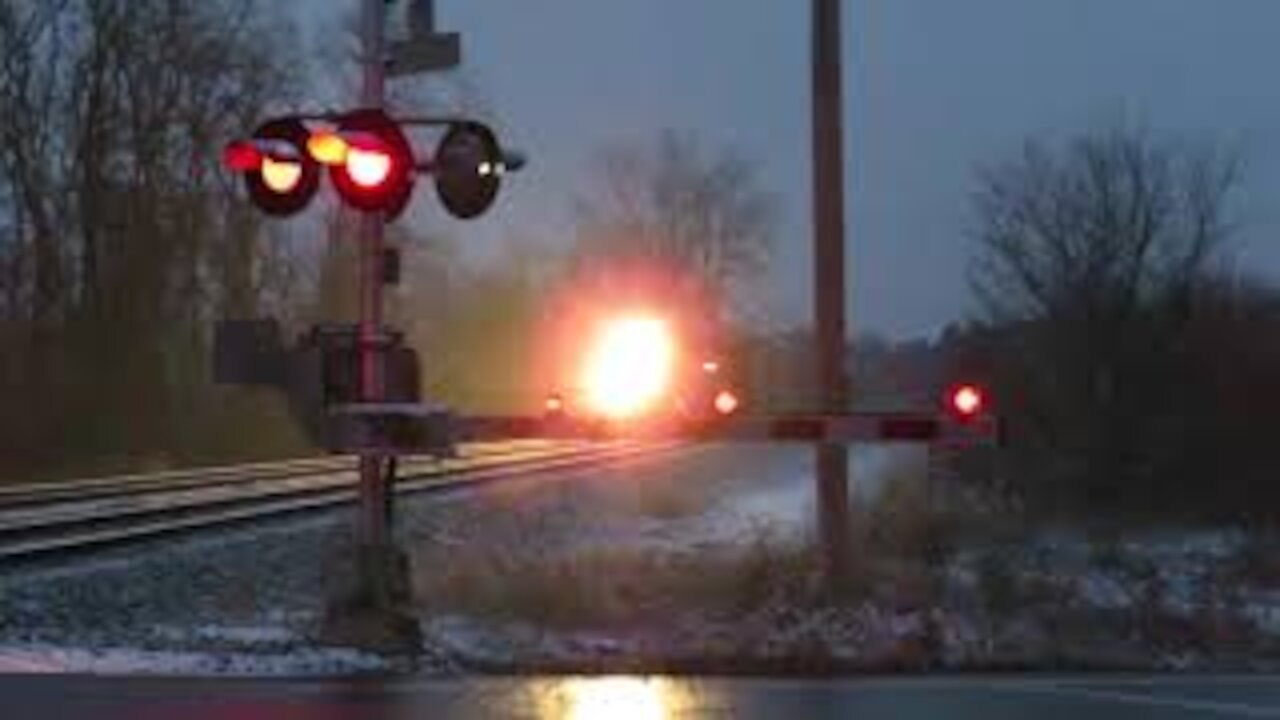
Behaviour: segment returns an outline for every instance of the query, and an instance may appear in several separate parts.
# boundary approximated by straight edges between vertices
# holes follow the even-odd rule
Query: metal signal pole
[[[402,607],[410,599],[408,559],[391,538],[396,463],[391,455],[365,449],[359,456],[359,486],[352,588],[330,608],[326,633],[335,640],[371,648],[415,652],[421,643],[418,626]],[[362,109],[382,109],[385,103],[385,86],[388,76],[400,77],[458,66],[461,58],[460,38],[456,33],[435,33],[433,0],[406,0],[402,8],[407,16],[411,37],[389,44],[386,37],[387,0],[361,0]],[[386,398],[384,367],[388,339],[383,330],[384,251],[385,213],[361,212],[358,226],[360,294],[359,345],[359,393],[363,402],[378,403]]]
[[[847,345],[845,275],[841,9],[840,0],[812,0],[812,127],[814,226],[814,312],[817,334],[816,351],[823,411],[837,413],[846,412],[849,392],[845,363]],[[850,525],[847,450],[843,444],[821,444],[817,451],[817,485],[819,538],[828,579],[836,586],[844,585],[850,577]]]
[[[365,402],[381,402],[384,394],[379,342],[382,327],[383,301],[382,263],[385,222],[382,213],[361,213],[358,238],[360,265],[360,312],[359,335],[360,393]],[[388,479],[383,471],[385,459],[377,454],[367,452],[360,455],[358,542],[367,548],[386,546],[389,540],[389,508]],[[363,75],[361,102],[364,108],[382,108],[384,104],[385,76],[384,52],[385,36],[385,0],[363,0],[361,26]]]
[[[394,465],[386,454],[366,449],[359,452],[358,502],[350,575],[338,575],[339,584],[326,614],[324,633],[332,642],[374,650],[414,654],[422,643],[417,625],[402,607],[409,599],[408,561],[389,536]],[[385,398],[382,266],[385,216],[379,212],[362,212],[358,224],[360,314],[358,332],[359,393],[363,402],[378,402]],[[363,80],[360,102],[364,108],[381,108],[384,103],[385,59],[385,0],[362,0],[361,33]]]

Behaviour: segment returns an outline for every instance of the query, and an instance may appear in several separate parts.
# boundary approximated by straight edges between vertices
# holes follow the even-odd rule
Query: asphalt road
[[[0,716],[17,719],[128,718],[199,720],[396,720],[416,718],[563,718],[567,720],[645,720],[728,717],[805,719],[842,718],[903,720],[949,718],[996,720],[1011,718],[1107,720],[1161,718],[1280,718],[1280,677],[1247,676],[1079,677],[940,677],[828,680],[785,680],[630,678],[467,679],[452,681],[336,681],[121,678],[48,675],[0,675]]]

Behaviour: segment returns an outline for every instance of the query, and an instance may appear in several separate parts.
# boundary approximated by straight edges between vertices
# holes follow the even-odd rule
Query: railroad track
[[[5,564],[74,553],[156,537],[334,508],[355,501],[357,473],[352,458],[326,458],[141,475],[6,488],[0,495],[0,561]],[[680,444],[522,441],[469,447],[460,458],[440,460],[402,458],[395,490],[399,494],[464,490],[485,483],[643,459],[680,450]]]
[[[131,495],[152,490],[170,490],[313,475],[325,472],[341,472],[354,468],[352,457],[321,457],[121,475],[88,479],[12,485],[0,485],[0,511],[15,507],[46,504],[62,500],[82,500]],[[506,456],[516,457],[541,451],[563,450],[573,447],[573,443],[542,440],[520,440],[508,442],[474,443],[462,447],[459,458],[441,459],[422,457],[408,457],[403,460],[404,466],[419,470],[425,467],[452,467],[479,458]]]

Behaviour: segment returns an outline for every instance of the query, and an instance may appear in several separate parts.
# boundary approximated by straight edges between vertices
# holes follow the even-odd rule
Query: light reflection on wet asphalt
[[[148,720],[402,720],[429,718],[473,718],[557,720],[680,720],[708,718],[785,718],[794,719],[855,718],[863,720],[958,718],[976,720],[1088,718],[1092,720],[1226,718],[1280,718],[1280,678],[1264,676],[1209,677],[1205,676],[1031,676],[911,676],[853,679],[712,679],[627,676],[434,680],[428,681],[323,680],[303,681],[0,675],[0,699],[5,717],[59,720],[66,718],[141,718]]]

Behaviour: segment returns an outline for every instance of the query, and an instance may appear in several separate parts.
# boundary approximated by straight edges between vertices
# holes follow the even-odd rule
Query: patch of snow
[[[1242,615],[1247,619],[1261,632],[1274,635],[1280,634],[1280,591],[1255,591],[1247,594],[1240,610]]]
[[[852,446],[848,457],[849,475],[852,482],[851,495],[856,502],[872,504],[876,502],[884,490],[889,469],[913,454],[918,455],[926,451],[916,447],[898,444],[857,444]]]
[[[1202,563],[1220,560],[1237,553],[1247,540],[1244,533],[1236,531],[1211,530],[1170,533],[1149,533],[1142,537],[1129,540],[1123,544],[1128,552],[1146,557],[1157,562],[1168,560],[1181,561],[1194,560]]]
[[[515,662],[519,655],[519,648],[539,644],[543,634],[530,626],[522,623],[505,623],[487,622],[456,615],[440,615],[425,620],[421,623],[424,640],[427,644],[436,646],[453,656],[476,661],[506,664]]]
[[[1160,567],[1160,574],[1163,585],[1163,592],[1160,600],[1162,608],[1167,612],[1182,617],[1192,617],[1203,595],[1203,586],[1207,581],[1201,574],[1190,572],[1175,562]]]
[[[275,626],[238,626],[204,625],[192,627],[181,627],[167,625],[154,627],[153,631],[160,637],[173,640],[184,641],[194,640],[213,641],[247,645],[258,644],[286,644],[303,640],[295,632],[287,628]]]
[[[1136,603],[1132,591],[1125,581],[1105,571],[1089,570],[1075,579],[1075,590],[1078,597],[1085,604],[1095,608],[1111,610],[1131,608]]]
[[[932,620],[938,631],[942,661],[948,665],[956,665],[987,657],[991,651],[990,635],[979,625],[974,615],[939,609],[932,612]]]
[[[752,482],[730,483],[730,487],[739,486],[740,490],[725,493],[704,513],[695,517],[671,519],[644,519],[637,522],[638,533],[631,539],[646,547],[669,546],[673,549],[686,549],[692,546],[746,544],[759,539],[763,533],[779,541],[794,540],[812,532],[815,510],[812,463],[801,461],[769,483]],[[882,491],[885,474],[901,448],[884,446],[858,445],[850,453],[850,472],[855,497],[861,502],[870,502]]]
[[[240,676],[345,675],[386,670],[389,664],[384,658],[354,650],[333,648],[300,650],[287,653],[260,653],[242,652],[226,653],[159,651],[120,647],[100,648],[85,648],[33,644],[0,646],[0,669],[15,671],[104,674],[227,675]]]
[[[807,532],[814,516],[814,501],[811,484],[793,482],[736,494],[726,498],[701,517],[689,528],[692,532],[686,534],[685,540],[701,543],[749,543],[765,531],[784,537],[792,537]]]

